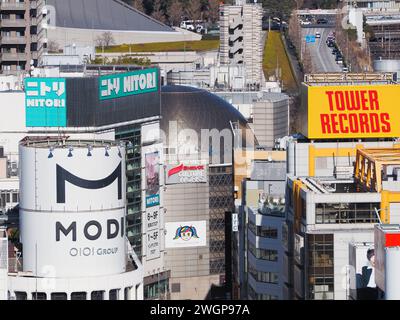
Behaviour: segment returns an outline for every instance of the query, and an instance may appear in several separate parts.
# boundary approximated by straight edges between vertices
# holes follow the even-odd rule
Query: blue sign
[[[160,204],[160,195],[158,194],[154,194],[156,195],[151,195],[146,197],[146,208],[152,207],[155,206],[159,206]]]
[[[306,38],[306,43],[314,43],[316,42],[316,38],[315,35],[306,35],[305,40]]]
[[[66,94],[66,83],[65,78],[25,78],[25,98],[26,120],[26,127],[64,127],[67,125]]]

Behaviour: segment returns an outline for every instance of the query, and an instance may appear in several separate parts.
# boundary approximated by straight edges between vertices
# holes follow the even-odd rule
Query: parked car
[[[349,72],[349,68],[345,66],[342,67],[342,72],[346,73]]]
[[[336,56],[336,60],[335,58],[337,64],[343,64],[343,57],[340,55]]]
[[[332,51],[332,54],[335,55],[340,52],[339,51],[338,49],[334,47]]]
[[[301,21],[301,25],[311,25],[311,21]]]
[[[321,18],[317,20],[317,24],[327,24],[328,22],[328,20],[324,18]]]

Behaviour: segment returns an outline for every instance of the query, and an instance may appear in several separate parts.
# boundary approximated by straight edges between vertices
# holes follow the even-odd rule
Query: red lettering
[[[329,115],[327,114],[321,114],[320,116],[322,129],[322,133],[327,134],[327,133],[331,133],[331,127],[329,121]]]
[[[371,131],[372,133],[376,133],[380,132],[380,128],[379,117],[377,113],[371,113],[370,116],[370,125]]]
[[[330,111],[333,111],[334,110],[333,101],[332,94],[333,96],[333,91],[328,91],[324,92],[326,93],[327,96],[328,94],[329,106]]]
[[[340,129],[341,133],[348,133],[349,131],[348,126],[344,126],[344,122],[347,121],[347,114],[339,114],[339,121]]]
[[[362,90],[360,91],[361,97],[361,106],[362,110],[368,110],[368,108],[367,104],[368,100],[365,96],[367,93],[367,91],[366,90]]]
[[[364,113],[360,113],[359,115],[360,123],[361,132],[364,133],[369,133],[369,124],[368,114]]]
[[[337,110],[341,111],[345,110],[345,105],[343,92],[341,91],[336,91],[335,94],[335,98],[336,106]]]
[[[338,122],[336,119],[338,115],[336,114],[331,114],[332,130],[332,132],[336,134],[340,132],[339,131],[337,127],[339,123]]]
[[[380,114],[380,117],[382,125],[382,132],[389,133],[387,132],[391,132],[390,117],[388,113],[384,113]]]
[[[353,133],[358,133],[359,129],[358,124],[357,114],[349,114],[349,122],[350,132]]]
[[[370,109],[373,110],[379,110],[380,106],[379,108],[378,93],[376,90],[371,90],[369,91],[369,95]]]

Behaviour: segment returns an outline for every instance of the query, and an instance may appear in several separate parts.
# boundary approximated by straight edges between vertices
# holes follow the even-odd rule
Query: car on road
[[[337,55],[335,60],[337,64],[343,64],[343,57],[341,55]]]
[[[331,48],[335,46],[335,42],[333,41],[327,41],[326,44],[327,42],[327,46]]]
[[[327,24],[328,22],[328,20],[324,18],[321,18],[317,20],[317,24]]]
[[[311,21],[306,21],[308,20],[304,21],[301,21],[301,25],[311,25]]]
[[[320,32],[316,32],[315,34],[315,38],[321,38],[321,36]]]

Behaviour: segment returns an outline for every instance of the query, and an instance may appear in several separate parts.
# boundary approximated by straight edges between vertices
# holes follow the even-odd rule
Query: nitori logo
[[[199,237],[197,234],[196,228],[192,226],[182,226],[184,227],[180,227],[176,230],[176,234],[173,240],[179,239],[179,238],[183,240],[184,241],[189,241],[193,238],[195,238],[199,239]]]

